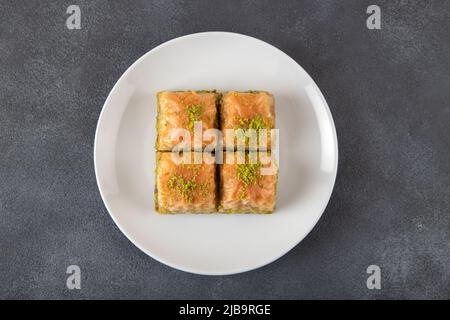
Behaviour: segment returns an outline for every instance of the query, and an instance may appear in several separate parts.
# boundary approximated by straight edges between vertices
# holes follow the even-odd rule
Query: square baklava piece
[[[229,150],[241,148],[247,150],[271,150],[271,129],[275,129],[275,117],[274,98],[272,94],[264,91],[254,91],[244,92],[230,91],[223,94],[220,107],[221,123],[220,127],[224,136],[224,147]],[[248,129],[254,129],[253,140],[251,140]],[[261,129],[265,129],[265,131],[261,132]],[[241,145],[238,141],[242,141]]]
[[[157,106],[158,110],[157,121],[157,136],[156,147],[157,151],[170,151],[179,144],[184,141],[187,145],[186,150],[201,149],[209,144],[213,143],[215,138],[209,138],[197,139],[198,143],[194,146],[194,126],[196,122],[201,122],[202,127],[201,136],[207,129],[218,128],[218,112],[217,112],[220,95],[214,91],[162,91],[157,94]],[[189,132],[189,138],[183,133]]]
[[[223,164],[219,165],[220,181],[219,194],[220,200],[219,211],[225,213],[271,213],[275,210],[277,177],[278,173],[276,162],[272,157],[271,153],[265,152],[226,152]]]
[[[200,213],[214,212],[216,210],[217,198],[217,189],[215,160],[213,155],[206,153],[202,153],[186,152],[182,154],[170,152],[157,152],[156,157],[157,161],[156,172],[155,199],[155,204],[156,210],[160,213],[183,213],[187,212]],[[196,165],[195,161],[199,162]]]

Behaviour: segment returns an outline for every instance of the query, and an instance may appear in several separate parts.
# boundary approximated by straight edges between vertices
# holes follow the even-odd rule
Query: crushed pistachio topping
[[[256,137],[259,141],[259,136],[261,128],[262,129],[266,129],[267,127],[263,119],[260,115],[256,115],[256,116],[250,119],[244,118],[239,118],[237,119],[238,123],[238,127],[235,131],[235,135],[240,139],[243,139],[244,144],[248,144],[250,140],[250,138],[247,134],[248,132],[249,131],[246,131],[251,129],[256,131]],[[244,130],[242,131],[238,130],[240,129]]]
[[[194,124],[195,122],[200,120],[201,114],[203,113],[204,109],[203,105],[199,105],[193,104],[188,106],[187,106],[186,110],[188,117],[188,129],[193,130],[194,128]]]
[[[240,201],[247,199],[247,193],[243,190],[242,189],[239,193],[238,197]]]
[[[260,172],[261,164],[259,163],[251,164],[253,163],[245,163],[243,164],[238,164],[237,167],[237,174],[239,179],[246,187],[256,182],[260,176]]]
[[[256,131],[257,135],[261,129],[266,129],[266,125],[263,119],[260,115],[256,115],[255,117],[250,119],[242,118],[238,118],[239,127],[236,129],[240,129],[244,130],[244,134],[245,134],[247,130],[251,129]],[[247,141],[249,136],[245,136],[245,141]],[[235,133],[237,134],[240,132],[238,131]]]
[[[173,190],[174,190],[185,200],[190,203],[193,202],[194,194],[206,195],[205,194],[207,187],[207,183],[197,183],[195,180],[198,175],[198,171],[195,171],[192,178],[188,179],[176,173],[172,174],[168,181],[168,187]]]
[[[260,115],[256,115],[253,119],[239,118],[238,120],[240,128],[244,130],[251,129],[258,131],[266,128],[266,125],[263,119]]]

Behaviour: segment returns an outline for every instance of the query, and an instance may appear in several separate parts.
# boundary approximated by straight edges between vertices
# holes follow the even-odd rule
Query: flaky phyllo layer
[[[277,175],[278,169],[271,150],[274,146],[273,141],[275,122],[274,98],[270,93],[263,91],[240,92],[232,91],[221,94],[214,91],[164,91],[158,93],[157,139],[156,143],[157,155],[155,198],[155,205],[158,212],[163,213],[199,212],[248,213],[269,213],[275,210]],[[183,157],[176,156],[182,151]],[[224,132],[232,132],[231,136]]]
[[[207,129],[216,129],[218,125],[218,104],[220,97],[219,93],[205,91],[197,92],[193,91],[173,92],[164,91],[157,94],[158,105],[157,126],[157,136],[156,147],[157,151],[171,151],[180,141],[180,137],[177,133],[181,129],[188,132],[192,137],[194,133],[194,122],[200,122],[202,126],[201,136]],[[204,147],[213,142],[212,138],[205,137],[200,147]],[[189,149],[193,149],[194,145],[193,138],[188,146]]]
[[[233,157],[233,164],[228,164],[229,159],[225,159],[223,164],[219,165],[220,179],[220,200],[219,211],[227,213],[247,212],[260,213],[268,213],[273,212],[275,208],[275,204],[277,177],[277,168],[271,157],[270,153],[259,153],[260,158],[257,162],[251,163],[249,159],[255,153],[244,153],[235,152],[226,154],[226,158]],[[237,159],[239,156],[247,158],[245,163],[238,163]]]
[[[157,152],[156,187],[156,196],[157,210],[162,213],[191,212],[212,212],[216,210],[217,192],[216,171],[215,164],[197,164],[183,162],[184,158],[180,158],[181,162],[177,164],[171,152]],[[213,162],[214,158],[209,161]],[[191,153],[188,157],[192,157]],[[207,156],[212,158],[212,155]]]

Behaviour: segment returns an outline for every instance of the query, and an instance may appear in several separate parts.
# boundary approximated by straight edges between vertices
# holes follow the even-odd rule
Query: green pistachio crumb
[[[245,190],[242,190],[239,194],[238,196],[240,201],[247,199],[247,192],[246,194]]]
[[[258,180],[260,173],[259,169],[260,171],[261,164],[259,163],[251,164],[253,163],[246,163],[242,164],[238,164],[237,167],[237,173],[239,180],[245,185],[243,186],[248,186],[254,183]]]
[[[258,131],[262,129],[265,129],[266,127],[265,123],[261,116],[257,115],[259,116],[257,116],[250,120],[250,122],[248,125],[248,129],[253,129]]]
[[[184,199],[189,202],[193,202],[194,194],[198,194],[205,195],[205,191],[207,188],[207,184],[203,183],[199,183],[195,182],[196,175],[190,180],[185,178],[178,174],[174,173],[168,180],[168,187],[173,190],[179,193],[182,197]]]
[[[267,127],[263,119],[260,115],[256,115],[255,117],[250,119],[244,118],[237,118],[239,125],[236,132],[235,131],[236,136],[240,139],[244,139],[245,144],[249,143],[249,137],[247,134],[247,130],[251,129],[256,131],[257,137],[258,140],[259,138],[258,136],[261,129],[266,129]],[[239,131],[239,129],[241,129],[244,131]]]

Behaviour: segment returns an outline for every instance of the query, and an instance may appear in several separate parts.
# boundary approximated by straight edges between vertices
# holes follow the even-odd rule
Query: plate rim
[[[99,115],[96,127],[94,140],[93,151],[94,168],[97,186],[103,203],[106,208],[109,215],[122,233],[130,242],[147,255],[159,262],[172,268],[185,272],[198,275],[215,276],[231,275],[236,274],[243,273],[258,269],[268,265],[284,256],[294,248],[309,235],[312,230],[318,223],[326,209],[333,193],[337,177],[339,158],[339,153],[337,133],[333,117],[327,101],[319,87],[314,80],[304,68],[296,61],[282,50],[271,44],[255,37],[239,33],[224,31],[207,31],[201,32],[193,33],[170,39],[158,45],[145,53],[132,63],[118,79],[110,91],[103,105]],[[172,263],[142,247],[130,234],[126,232],[118,222],[106,200],[106,198],[102,190],[98,172],[97,153],[98,138],[100,129],[109,101],[123,78],[134,69],[136,68],[138,64],[148,56],[161,49],[183,39],[207,36],[224,35],[247,38],[253,41],[259,42],[274,49],[293,63],[305,73],[317,89],[324,103],[324,106],[331,126],[334,143],[335,162],[333,168],[333,177],[327,201],[323,202],[320,214],[316,219],[307,232],[303,235],[288,248],[268,261],[259,264],[255,266],[246,267],[226,272],[216,272],[197,270],[185,267]]]

